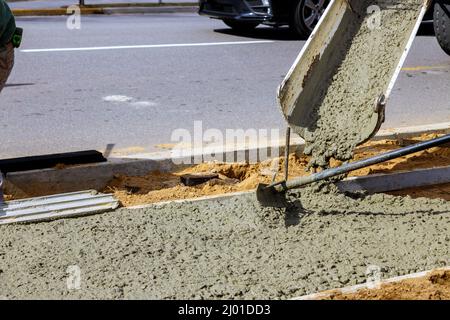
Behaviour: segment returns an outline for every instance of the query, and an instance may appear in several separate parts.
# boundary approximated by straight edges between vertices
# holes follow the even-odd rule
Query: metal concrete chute
[[[332,0],[283,81],[278,90],[278,99],[281,110],[289,126],[303,138],[308,130],[314,130],[314,117],[312,113],[317,105],[321,103],[318,91],[322,90],[329,83],[346,56],[345,46],[352,41],[352,33],[356,33],[359,27],[353,23],[359,15],[368,13],[356,11],[360,8],[357,0]],[[430,4],[430,0],[424,0],[420,11],[415,20],[410,21],[409,27],[401,32],[402,40],[400,45],[403,50],[399,50],[393,61],[391,61],[389,70],[385,70],[389,76],[380,91],[375,94],[372,98],[373,103],[371,107],[373,111],[372,117],[367,121],[365,129],[360,136],[360,143],[365,142],[376,134],[384,120],[384,109],[386,101],[389,97],[422,20]],[[388,6],[390,2],[380,1],[380,5]]]
[[[281,110],[288,124],[287,137],[289,137],[291,129],[309,143],[319,141],[320,147],[315,151],[311,149],[304,152],[313,156],[317,154],[321,157],[309,166],[316,168],[327,169],[311,175],[288,180],[288,171],[289,139],[287,139],[285,150],[285,180],[266,185],[259,185],[256,194],[260,204],[270,206],[284,206],[284,192],[372,165],[433,147],[449,143],[450,135],[428,141],[362,160],[348,163],[336,168],[329,168],[329,160],[338,154],[338,160],[350,160],[352,149],[372,138],[379,130],[385,118],[385,106],[425,14],[432,2],[428,0],[388,1],[332,0],[327,9],[301,51],[278,90],[278,99]],[[345,144],[345,152],[339,155],[337,151]]]
[[[295,110],[306,113],[306,109],[310,104],[303,104],[299,103],[308,95],[307,83],[317,82],[317,80],[320,76],[317,72],[313,73],[317,68],[317,64],[328,58],[325,53],[331,54],[330,50],[324,50],[330,47],[330,43],[334,37],[343,19],[346,12],[346,2],[341,0],[332,0],[331,2],[307,41],[278,89],[277,97],[281,110],[287,121],[291,125],[297,125],[292,120],[291,116]]]

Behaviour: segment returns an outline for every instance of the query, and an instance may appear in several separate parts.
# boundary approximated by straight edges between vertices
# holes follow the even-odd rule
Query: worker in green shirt
[[[13,40],[17,40],[22,37],[20,32],[19,38],[15,38],[17,30],[14,17],[12,13],[5,0],[0,0],[0,93],[3,88],[10,74],[14,64],[14,47],[17,47],[17,41],[15,45]]]

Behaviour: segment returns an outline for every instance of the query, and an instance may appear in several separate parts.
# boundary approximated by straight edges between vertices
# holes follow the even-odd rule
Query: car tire
[[[258,22],[254,22],[242,21],[231,19],[223,19],[223,22],[228,26],[237,31],[246,32],[254,30],[259,24]]]
[[[434,28],[436,37],[440,45],[445,52],[450,56],[450,1],[438,0],[434,6],[434,17],[433,15],[434,23]]]
[[[325,10],[329,2],[328,0],[323,1],[321,0],[298,0],[300,1],[295,1],[290,19],[289,25],[291,30],[295,33],[302,38],[307,38],[311,33],[314,28]],[[314,4],[315,8],[312,8]]]

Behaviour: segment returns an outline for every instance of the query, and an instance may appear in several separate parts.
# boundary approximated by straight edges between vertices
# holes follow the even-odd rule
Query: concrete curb
[[[159,7],[126,7],[116,8],[112,7],[103,9],[103,13],[106,14],[150,14],[173,13],[194,13],[198,11],[198,6],[163,6]]]
[[[192,13],[197,12],[199,6],[157,6],[153,7],[84,7],[80,8],[82,15],[97,14],[149,14],[172,13]],[[50,16],[73,15],[72,11],[67,12],[67,8],[43,8],[41,9],[13,9],[12,11],[15,16]]]
[[[396,139],[406,139],[416,135],[431,133],[450,133],[450,122],[446,122],[429,125],[422,125],[392,129],[380,130],[376,136],[371,140]],[[191,157],[205,157],[212,153],[216,153],[215,159],[220,158],[220,162],[231,157],[241,153],[258,153],[262,148],[252,144],[243,146],[227,145],[222,148],[222,151],[217,154],[215,147],[205,147],[201,149],[193,149],[191,153]],[[173,158],[173,154],[169,151],[161,151],[163,152],[129,154],[121,157],[123,159],[166,159]],[[290,152],[303,152],[304,146],[304,140],[294,134],[291,138]],[[278,149],[280,155],[284,154],[284,149],[285,139],[281,138],[280,140],[266,146],[272,155],[272,150]]]
[[[43,8],[41,9],[13,9],[12,11],[14,15],[14,16],[18,17],[23,16],[57,16],[74,14],[70,12],[68,13],[66,8]],[[81,14],[103,14],[103,9],[101,8],[81,8]]]
[[[176,164],[184,160],[189,162],[193,157],[200,157],[200,161],[211,156],[207,153],[199,154],[194,153],[182,158],[172,158],[170,152],[153,154],[146,154],[117,158],[111,158],[105,163],[69,167],[61,169],[49,169],[7,173],[5,181],[5,193],[23,193],[35,196],[42,196],[52,194],[73,192],[90,189],[102,190],[113,179],[114,175],[120,174],[132,176],[140,176],[156,170],[163,172],[170,172],[187,166],[182,164]],[[406,139],[413,136],[425,133],[450,133],[450,123],[443,123],[433,125],[421,126],[382,131],[374,139]],[[240,154],[247,156],[251,152],[257,152],[261,150],[256,146],[250,147],[242,146],[234,149],[226,148],[221,152],[216,151],[216,158],[231,159]],[[290,152],[301,152],[305,146],[302,139],[294,139]],[[284,154],[284,140],[269,147],[271,153]]]
[[[371,285],[367,284],[363,284],[337,289],[333,289],[322,292],[307,295],[291,299],[292,300],[318,300],[325,299],[329,298],[331,293],[340,293],[344,294],[355,293],[360,290],[365,289],[371,289]],[[430,272],[439,271],[450,271],[450,266],[447,267],[439,268],[412,274],[391,278],[384,280],[380,281],[379,285],[381,285],[398,282],[405,280],[421,278],[427,276]]]

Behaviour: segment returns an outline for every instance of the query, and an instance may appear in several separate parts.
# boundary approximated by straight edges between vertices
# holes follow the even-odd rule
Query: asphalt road
[[[17,23],[25,29],[22,51],[17,51],[16,64],[8,85],[1,94],[0,122],[1,136],[0,154],[2,158],[89,149],[103,150],[107,144],[114,144],[116,151],[132,153],[155,151],[158,144],[171,143],[171,133],[178,128],[193,130],[194,121],[203,120],[203,129],[214,128],[222,130],[240,128],[283,128],[284,124],[275,100],[276,89],[305,42],[294,39],[287,31],[261,28],[250,36],[235,35],[221,23],[193,14],[172,15],[100,16],[82,17],[82,30],[67,30],[65,17],[20,18]],[[425,35],[417,37],[388,105],[385,128],[445,122],[450,120],[450,57],[444,54],[433,36]],[[79,48],[75,50],[23,51],[37,49],[53,49]],[[216,42],[238,42],[267,41],[258,43],[220,44]],[[178,46],[200,42],[202,46]]]

